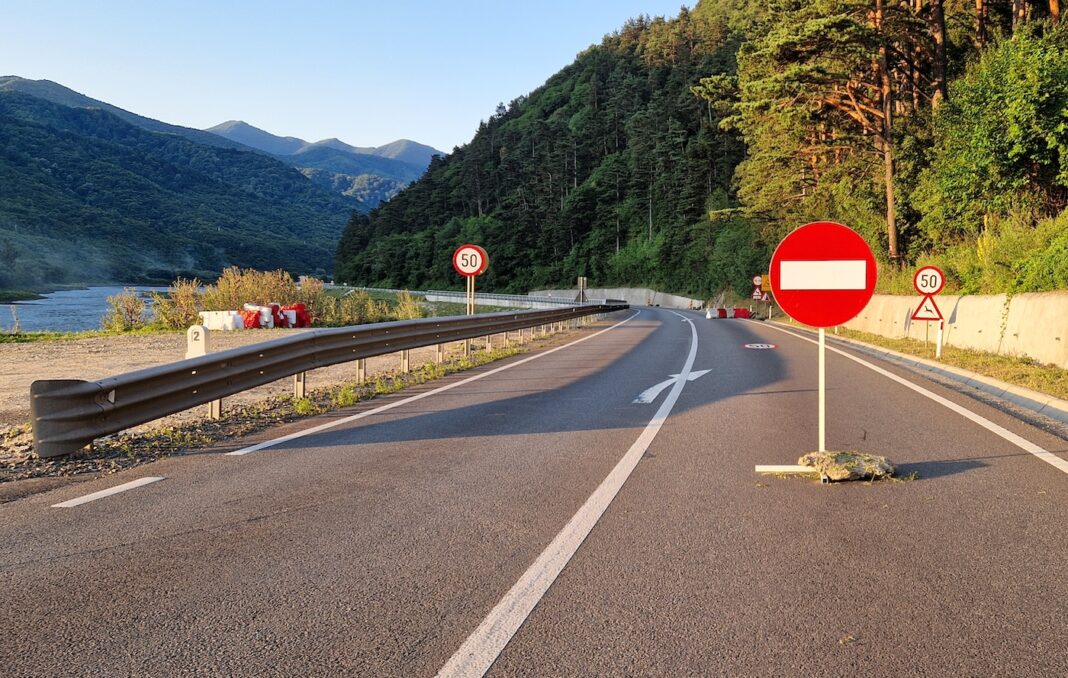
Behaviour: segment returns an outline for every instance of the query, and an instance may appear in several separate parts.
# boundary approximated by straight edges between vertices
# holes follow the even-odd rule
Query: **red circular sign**
[[[866,241],[857,233],[844,225],[830,222],[815,222],[795,229],[780,242],[771,259],[770,272],[772,291],[780,308],[798,322],[816,327],[829,327],[845,323],[860,313],[872,297],[877,279],[877,269],[874,256]]]
[[[488,268],[488,255],[482,247],[476,245],[464,244],[455,250],[452,260],[453,265],[456,271],[461,275],[467,277],[472,277],[480,275]]]
[[[940,293],[945,285],[945,276],[942,270],[937,267],[928,265],[918,269],[914,277],[914,288],[922,295],[928,296]]]

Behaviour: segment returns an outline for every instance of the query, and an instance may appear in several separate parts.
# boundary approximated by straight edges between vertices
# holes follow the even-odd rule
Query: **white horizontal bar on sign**
[[[780,262],[779,273],[779,288],[783,290],[862,290],[866,288],[867,264],[865,260],[785,260]]]

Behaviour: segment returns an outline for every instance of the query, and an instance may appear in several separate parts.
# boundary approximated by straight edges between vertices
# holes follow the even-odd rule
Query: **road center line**
[[[973,422],[1018,447],[1064,472],[1068,474],[1068,462],[1050,452],[976,413],[906,379],[842,350],[827,345],[827,350],[837,353],[878,373],[930,399]],[[811,343],[817,343],[815,340],[789,330],[771,325],[762,325],[771,329],[788,334]]]
[[[628,478],[668,417],[687,382],[697,354],[698,337],[694,322],[676,312],[690,325],[691,335],[690,351],[678,379],[664,402],[632,446],[573,517],[436,675],[440,678],[478,678],[485,674],[584,541]]]
[[[63,502],[52,505],[53,508],[67,508],[76,506],[103,498],[152,483],[163,480],[163,477],[144,477],[139,479]]]
[[[637,311],[631,316],[609,327],[561,346],[550,349],[525,358],[432,390],[353,415],[321,424],[310,428],[256,444],[234,451],[226,453],[227,456],[241,456],[326,430],[401,406],[461,386],[483,378],[527,363],[588,340],[621,326],[639,315],[642,311]]]

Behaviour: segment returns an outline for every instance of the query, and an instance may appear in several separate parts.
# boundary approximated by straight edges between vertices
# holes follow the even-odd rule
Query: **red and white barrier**
[[[711,308],[706,310],[706,318],[710,319],[721,318],[730,318],[747,319],[751,317],[750,312],[748,308],[721,308],[713,309]]]

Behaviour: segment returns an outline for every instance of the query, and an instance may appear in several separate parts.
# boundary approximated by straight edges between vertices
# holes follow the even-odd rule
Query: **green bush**
[[[120,293],[107,298],[108,309],[102,320],[103,329],[111,331],[127,331],[145,326],[145,316],[146,306],[143,298],[130,288],[126,288]]]

